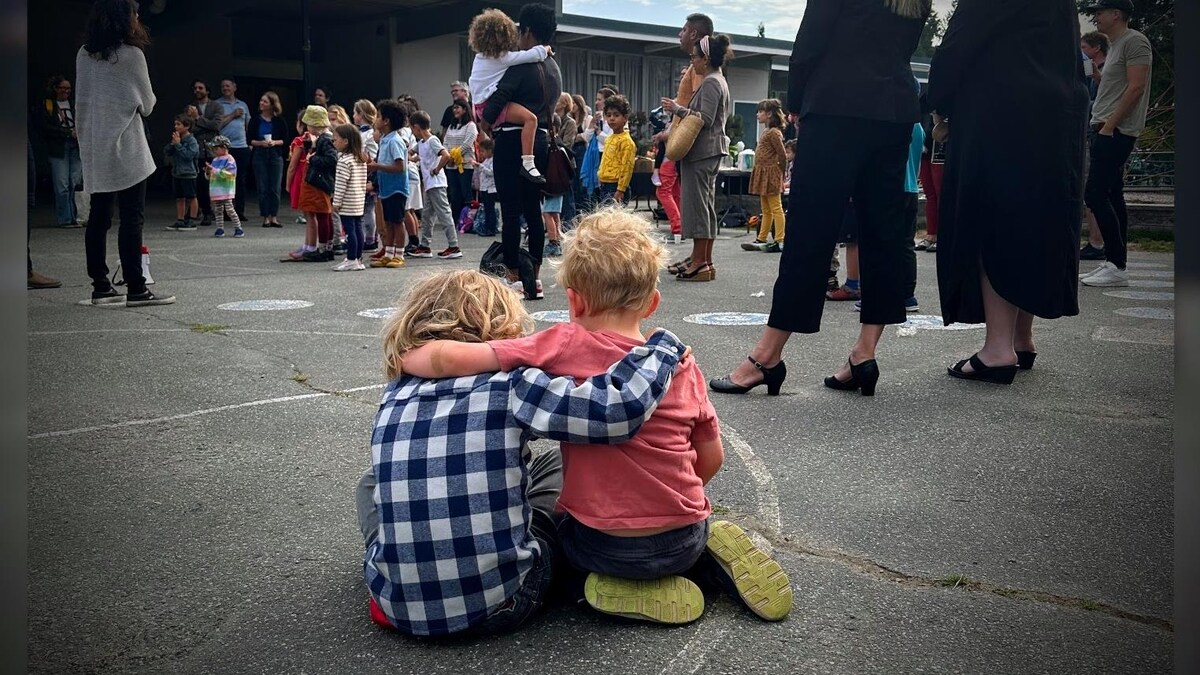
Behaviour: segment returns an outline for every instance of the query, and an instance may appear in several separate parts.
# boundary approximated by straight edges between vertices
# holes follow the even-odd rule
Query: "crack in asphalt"
[[[1108,603],[1093,600],[1033,590],[1014,588],[954,575],[939,579],[910,574],[889,567],[866,557],[827,547],[820,547],[803,539],[800,535],[773,532],[755,516],[730,512],[723,517],[730,520],[737,519],[756,531],[774,547],[796,554],[813,557],[826,562],[840,564],[854,571],[879,580],[888,581],[912,588],[953,588],[975,593],[995,595],[1005,598],[1096,612],[1116,618],[1153,627],[1169,634],[1174,634],[1174,622],[1163,618],[1129,611]]]

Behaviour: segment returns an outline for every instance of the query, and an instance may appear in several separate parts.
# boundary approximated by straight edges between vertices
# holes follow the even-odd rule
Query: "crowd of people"
[[[502,238],[499,273],[448,271],[419,282],[383,331],[386,388],[372,437],[372,462],[356,492],[371,616],[379,625],[417,635],[512,631],[546,602],[552,586],[605,614],[664,623],[694,622],[703,612],[705,589],[723,589],[763,620],[781,620],[792,610],[792,591],[784,569],[731,522],[715,521],[704,488],[723,462],[719,423],[708,392],[744,394],[759,386],[779,395],[787,373],[782,354],[793,333],[816,333],[827,300],[859,300],[861,328],[845,362],[823,381],[828,388],[874,396],[882,374],[875,356],[886,325],[902,323],[915,304],[916,250],[935,251],[944,321],[987,324],[983,348],[947,369],[956,378],[1006,384],[1034,364],[1033,316],[1051,319],[1078,314],[1077,286],[1127,284],[1120,171],[1145,120],[1150,59],[1146,37],[1129,28],[1129,0],[1100,0],[1088,10],[1104,37],[1083,36],[1091,68],[1085,80],[1075,3],[1066,0],[1011,6],[976,0],[960,1],[934,58],[925,94],[911,74],[910,59],[931,10],[929,0],[809,0],[791,55],[787,104],[763,99],[756,115],[764,127],[750,183],[763,212],[751,251],[781,253],[767,327],[742,366],[706,384],[694,357],[666,330],[645,338],[640,324],[658,308],[663,267],[681,281],[714,281],[717,171],[728,152],[729,87],[722,72],[733,55],[731,41],[702,13],[688,16],[678,38],[690,62],[673,97],[663,96],[664,129],[653,137],[657,191],[674,233],[691,240],[690,255],[667,266],[667,249],[624,204],[638,152],[628,129],[630,105],[614,83],[600,87],[590,110],[581,96],[564,92],[553,52],[554,8],[531,2],[513,20],[499,10],[485,10],[470,24],[469,43],[477,53],[469,82],[454,82],[439,128],[411,96],[356,101],[348,115],[323,86],[290,125],[273,91],[261,95],[256,113],[237,97],[237,82],[223,79],[216,101],[203,81],[193,82],[193,100],[178,116],[167,148],[178,216],[169,229],[244,234],[247,173],[254,171],[262,227],[278,227],[283,186],[306,226],[304,242],[282,261],[331,262],[344,251],[335,271],[405,267],[407,258],[459,258],[459,216],[482,204],[473,232]],[[71,103],[69,82],[54,79],[45,122],[59,141],[54,161],[60,225],[74,220],[73,166],[90,196],[86,244],[93,303],[164,304],[175,298],[147,290],[139,262],[146,179],[156,168],[141,122],[157,105],[142,49],[149,43],[132,0],[97,0],[77,62],[78,97]],[[555,256],[572,321],[535,334],[523,302],[545,295],[539,275],[544,256]],[[1078,276],[1080,222],[1085,202],[1102,235],[1104,265]],[[125,295],[110,285],[104,245],[114,209],[119,212],[118,250],[128,287]],[[847,244],[847,282],[839,285],[829,259],[839,240]],[[914,245],[919,185],[927,195],[928,236]],[[561,441],[561,446],[531,459],[531,436]],[[1016,125],[1023,133],[990,143],[999,128]],[[982,68],[994,75],[985,82],[965,73]],[[446,248],[433,253],[435,223]],[[1011,104],[995,106],[995,91],[1003,91]],[[1091,148],[1085,191],[1085,144]]]

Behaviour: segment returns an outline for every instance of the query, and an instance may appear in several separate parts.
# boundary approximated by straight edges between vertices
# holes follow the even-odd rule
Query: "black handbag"
[[[336,170],[337,156],[331,141],[324,134],[316,140],[315,151],[308,163],[304,179],[306,183],[332,196],[334,189],[334,182]]]
[[[498,277],[507,281],[507,267],[504,262],[503,244],[500,240],[492,243],[482,256],[480,262],[480,272]],[[528,299],[536,296],[536,278],[534,274],[534,262],[530,253],[525,248],[518,248],[518,273]]]

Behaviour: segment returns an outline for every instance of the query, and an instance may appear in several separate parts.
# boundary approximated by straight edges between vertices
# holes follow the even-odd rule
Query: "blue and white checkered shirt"
[[[386,388],[376,419],[372,441],[373,468],[378,484],[374,496],[380,517],[378,539],[367,548],[364,558],[365,580],[373,597],[399,631],[417,635],[438,635],[458,632],[481,622],[514,594],[542,551],[529,528],[532,512],[525,495],[528,478],[522,454],[526,441],[534,437],[581,443],[620,443],[634,436],[667,391],[674,370],[685,348],[672,333],[660,330],[604,373],[577,384],[572,378],[553,378],[534,368],[440,380],[401,376]]]

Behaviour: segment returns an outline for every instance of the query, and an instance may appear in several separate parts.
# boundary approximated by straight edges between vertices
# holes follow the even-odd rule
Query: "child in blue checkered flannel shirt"
[[[513,630],[540,607],[558,565],[555,505],[562,483],[561,457],[557,448],[530,459],[527,441],[535,437],[583,443],[618,443],[633,437],[665,394],[685,348],[670,332],[659,330],[605,372],[587,379],[553,378],[534,368],[436,380],[405,374],[403,359],[409,350],[435,340],[480,342],[528,335],[533,325],[518,296],[499,279],[471,270],[436,274],[413,287],[405,307],[391,318],[384,330],[385,369],[389,380],[374,424],[371,468],[358,484],[357,507],[366,547],[364,566],[373,621],[408,634],[495,633]]]

